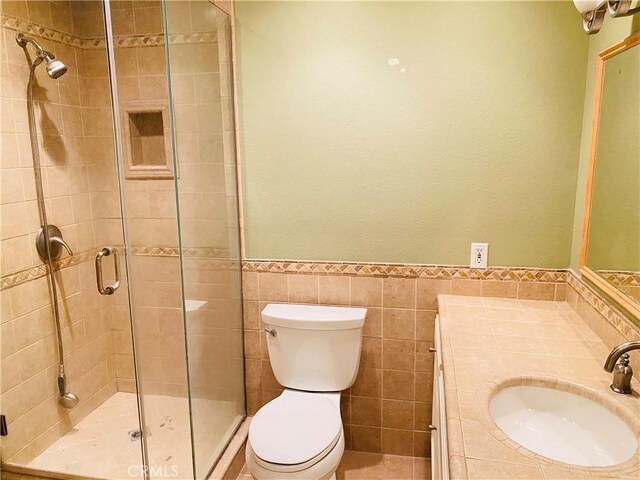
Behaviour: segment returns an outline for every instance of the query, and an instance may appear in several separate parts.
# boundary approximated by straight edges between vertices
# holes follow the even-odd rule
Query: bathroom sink
[[[622,420],[607,408],[584,397],[568,392],[548,388],[529,386],[513,386],[499,391],[490,401],[490,413],[497,425],[514,441],[534,452],[549,458],[570,464],[598,467],[610,466],[624,462],[633,456],[638,446],[638,441],[632,429]]]

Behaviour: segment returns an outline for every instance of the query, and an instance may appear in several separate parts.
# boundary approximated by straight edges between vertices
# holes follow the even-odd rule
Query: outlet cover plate
[[[487,268],[488,262],[488,243],[472,243],[471,247],[470,268],[478,268],[482,269]]]

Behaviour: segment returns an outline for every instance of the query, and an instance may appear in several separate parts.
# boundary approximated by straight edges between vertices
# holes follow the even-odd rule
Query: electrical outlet
[[[488,252],[488,243],[471,243],[471,249],[470,268],[487,268]]]

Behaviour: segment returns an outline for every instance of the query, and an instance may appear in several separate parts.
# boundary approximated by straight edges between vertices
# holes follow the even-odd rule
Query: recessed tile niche
[[[173,178],[173,164],[171,160],[171,155],[168,125],[168,113],[166,105],[144,104],[122,106],[123,115],[124,147],[126,158],[126,170],[125,174],[127,178],[168,179]]]

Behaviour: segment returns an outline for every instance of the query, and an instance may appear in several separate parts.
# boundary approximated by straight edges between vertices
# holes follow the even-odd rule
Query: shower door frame
[[[131,331],[133,367],[136,392],[138,422],[140,430],[142,472],[144,480],[150,480],[149,472],[150,470],[144,408],[144,402],[139,375],[139,368],[136,344],[136,327],[133,295],[132,268],[130,256],[131,252],[127,222],[127,206],[125,188],[125,178],[123,164],[124,155],[122,141],[122,128],[118,98],[117,78],[110,0],[102,0],[108,73],[114,133],[114,143],[116,163],[116,173],[118,181],[118,194],[120,202],[120,209],[122,224],[125,271]]]

